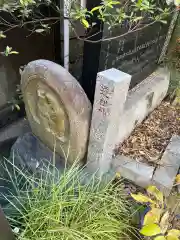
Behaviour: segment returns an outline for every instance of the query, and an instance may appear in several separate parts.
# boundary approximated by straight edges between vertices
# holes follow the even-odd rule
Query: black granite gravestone
[[[159,58],[163,49],[164,43],[165,45],[167,35],[172,18],[173,17],[169,17],[166,24],[158,22],[147,27],[142,26],[142,30],[130,33],[123,37],[108,41],[103,41],[100,43],[93,43],[85,42],[84,51],[83,71],[82,75],[81,84],[92,103],[93,103],[97,72],[113,67],[130,74],[132,77],[131,84],[130,88],[134,87],[154,71],[157,67]],[[91,40],[99,40],[105,38],[109,38],[113,36],[119,36],[127,31],[127,29],[124,29],[120,26],[119,26],[111,31],[104,24],[102,35],[100,34],[95,35],[96,38]],[[91,9],[91,0],[88,0],[87,3],[88,8]],[[99,0],[95,0],[97,6],[99,4]],[[99,30],[97,28],[97,33]]]
[[[144,79],[150,74],[154,71],[157,66],[158,60],[165,42],[166,36],[168,31],[169,21],[168,24],[156,23],[142,30],[132,33],[131,33],[126,36],[119,39],[113,40],[106,42],[102,42],[101,47],[100,57],[99,64],[99,72],[113,67],[132,75],[131,88]],[[104,28],[104,36],[108,37],[121,35],[124,31],[119,28],[115,29],[112,32]]]

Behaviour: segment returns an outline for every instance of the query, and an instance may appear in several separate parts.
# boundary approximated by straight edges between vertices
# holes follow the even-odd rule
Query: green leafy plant
[[[161,191],[160,191],[154,186],[149,186],[147,189],[147,194],[145,195],[140,193],[138,194],[131,194],[132,198],[138,202],[142,203],[143,204],[147,204],[150,206],[150,210],[148,211],[144,217],[143,222],[143,226],[140,232],[142,235],[155,238],[153,239],[156,240],[178,240],[180,236],[180,230],[178,229],[171,229],[170,222],[171,215],[170,211],[167,207],[167,204],[163,195]],[[179,184],[180,180],[178,175],[176,179],[178,184]]]
[[[119,184],[118,187],[112,183],[103,184],[93,176],[89,177],[85,174],[84,170],[80,170],[78,166],[75,165],[63,171],[57,169],[51,164],[45,161],[41,162],[36,161],[36,172],[33,174],[25,168],[19,168],[17,160],[7,160],[1,161],[1,169],[4,169],[3,176],[1,176],[1,182],[3,178],[3,189],[7,183],[6,191],[1,194],[1,200],[5,201],[3,205],[3,209],[18,240],[25,240],[29,239],[34,240],[54,240],[58,239],[75,240],[84,239],[93,240],[105,240],[130,239],[133,229],[131,225],[131,214],[128,203]]]
[[[115,27],[119,26],[126,30],[124,34],[113,36],[113,39],[117,39],[128,34],[145,28],[157,22],[166,23],[167,17],[178,9],[175,9],[172,1],[138,0],[139,1],[130,0],[132,1],[124,0],[126,1],[103,0],[100,5],[96,6],[91,9],[89,9],[82,7],[79,0],[72,0],[66,3],[64,9],[51,0],[28,0],[10,1],[4,0],[0,5],[0,12],[9,13],[13,20],[11,21],[1,18],[0,23],[4,30],[0,34],[0,38],[4,38],[6,36],[6,32],[16,28],[21,28],[26,27],[31,33],[35,32],[41,34],[46,33],[50,31],[51,26],[62,20],[64,18],[68,19],[71,27],[71,30],[78,39],[84,41],[95,43],[102,41],[108,41],[112,39],[109,35],[99,40],[92,40],[89,32],[99,21],[107,25],[109,29],[113,30]],[[40,10],[47,7],[53,9],[54,16],[45,16]],[[79,36],[77,26],[78,26],[77,22],[81,23],[86,30],[84,36]],[[99,33],[104,29],[100,27]],[[179,6],[176,0],[175,5]]]
[[[17,51],[13,51],[11,47],[8,46],[7,45],[5,50],[2,54],[6,56],[8,56],[14,54],[18,54],[18,52]]]

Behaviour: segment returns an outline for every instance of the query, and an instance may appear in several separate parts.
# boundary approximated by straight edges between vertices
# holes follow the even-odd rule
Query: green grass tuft
[[[4,209],[6,215],[12,227],[16,232],[17,240],[76,240],[82,239],[87,240],[109,240],[130,239],[134,228],[130,224],[132,217],[126,197],[121,189],[120,184],[116,185],[112,183],[104,185],[99,182],[93,177],[87,181],[87,175],[75,165],[65,171],[60,173],[57,169],[50,164],[42,167],[36,174],[32,174],[24,169],[22,170],[9,160],[5,160],[3,165],[4,173],[2,181],[7,183],[6,191],[1,194],[1,198],[5,200]],[[81,183],[86,179],[86,184]]]

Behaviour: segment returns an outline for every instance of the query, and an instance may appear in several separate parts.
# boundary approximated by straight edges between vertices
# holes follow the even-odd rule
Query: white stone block
[[[144,188],[145,188],[152,184],[151,183],[152,178],[154,170],[154,167],[148,165],[144,163],[138,162],[128,157],[122,156],[117,156],[117,157],[113,159],[113,165],[116,172],[120,173],[121,176],[133,182],[137,185]]]
[[[118,134],[116,141],[117,145],[118,145],[124,141],[131,133],[135,127],[143,121],[147,115],[151,112],[159,105],[166,95],[168,90],[170,77],[170,73],[164,68],[160,68],[143,81],[130,91],[127,97],[127,100],[125,104],[124,111],[120,118]]]
[[[174,183],[175,178],[178,172],[180,165],[180,137],[178,136],[173,136],[168,146],[165,151],[161,160],[159,163],[160,166],[156,169],[154,174],[153,177],[153,184],[157,186],[164,194],[164,195],[168,196],[170,193]]]
[[[123,113],[124,108],[124,104],[127,96],[131,77],[130,75],[113,68],[108,70],[98,73],[97,78],[94,103],[92,117],[90,133],[88,152],[87,161],[89,171],[94,172],[98,171],[100,175],[101,175],[109,171],[111,167],[112,158],[118,133],[119,123]]]

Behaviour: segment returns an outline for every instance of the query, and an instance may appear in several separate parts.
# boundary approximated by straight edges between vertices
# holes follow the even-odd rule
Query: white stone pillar
[[[124,109],[124,105],[128,92],[129,86],[131,79],[130,75],[113,68],[108,70],[98,73],[97,78],[95,94],[91,125],[89,143],[88,149],[87,164],[88,171],[93,172],[97,172],[100,176],[107,172],[111,169],[112,164],[111,164],[118,133],[120,119]]]

